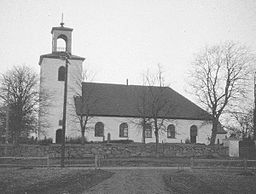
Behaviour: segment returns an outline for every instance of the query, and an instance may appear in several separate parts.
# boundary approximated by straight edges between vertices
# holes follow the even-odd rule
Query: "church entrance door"
[[[195,144],[196,142],[197,137],[196,139],[197,136],[197,126],[194,125],[190,127],[190,142]]]
[[[61,144],[62,142],[62,129],[58,129],[57,131],[56,129],[56,144]]]

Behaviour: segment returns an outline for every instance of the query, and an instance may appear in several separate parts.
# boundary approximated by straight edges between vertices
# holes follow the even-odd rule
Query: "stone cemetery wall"
[[[143,144],[139,143],[121,144],[114,143],[108,144],[106,143],[102,144],[68,145],[66,145],[66,156],[70,158],[79,158],[88,157],[88,155],[93,155],[98,153],[105,158],[122,157],[151,157],[156,155],[155,147],[155,143]],[[228,156],[228,148],[221,146],[208,146],[204,145],[182,144],[176,143],[178,144],[159,144],[159,149],[158,155],[166,157],[223,157]],[[60,157],[61,149],[61,145],[54,144],[48,145],[21,145],[17,146],[11,145],[0,145],[0,157],[7,156],[35,157],[43,157],[48,156],[51,158],[56,158]]]

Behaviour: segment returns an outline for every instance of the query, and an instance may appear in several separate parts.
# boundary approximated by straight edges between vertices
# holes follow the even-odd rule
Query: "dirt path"
[[[162,176],[163,174],[167,174],[168,172],[167,170],[145,169],[128,169],[126,170],[113,170],[111,171],[115,173],[112,177],[97,185],[84,192],[84,194],[168,194],[171,192],[167,190],[166,189],[163,180]]]

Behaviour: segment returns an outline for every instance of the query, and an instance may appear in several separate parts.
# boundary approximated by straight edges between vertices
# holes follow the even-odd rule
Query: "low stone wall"
[[[86,157],[89,155],[100,153],[99,154],[106,158],[121,157],[149,157],[156,156],[155,145],[154,143],[145,144],[137,143],[132,143],[130,144],[96,144],[74,145],[66,145],[66,156],[70,158],[81,158]],[[193,144],[180,144],[159,144],[158,155],[166,157],[223,157],[228,156],[228,148],[221,146],[191,145]],[[21,145],[17,146],[11,145],[0,145],[0,156],[10,156],[33,157],[39,157],[48,156],[52,158],[60,157],[61,150],[61,146],[53,144],[54,145]]]
[[[255,161],[256,157],[256,147],[255,147],[256,145],[254,141],[249,141],[243,140],[245,141],[239,141],[239,157],[241,158],[254,159]]]

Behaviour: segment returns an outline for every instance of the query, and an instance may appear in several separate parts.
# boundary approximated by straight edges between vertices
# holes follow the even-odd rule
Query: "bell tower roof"
[[[59,27],[53,27],[51,31],[52,37],[52,53],[61,52],[66,52],[70,54],[71,54],[71,49],[72,37],[72,33],[73,29],[72,28],[64,27],[63,17],[63,13],[62,16],[61,22]]]
[[[64,27],[63,19],[63,15],[62,17],[62,20],[59,27],[52,27],[51,33],[52,35],[52,53],[47,54],[43,55],[40,56],[39,65],[41,65],[43,58],[50,58],[59,59],[63,54],[64,53],[68,53],[70,57],[70,59],[75,60],[80,60],[84,61],[86,59],[72,54],[72,33],[73,29],[72,28]]]
[[[74,30],[71,28],[66,27],[62,26],[58,26],[60,27],[52,27],[51,33],[53,34],[55,30],[56,31],[68,31],[72,32]]]
[[[55,31],[57,30],[58,31],[68,31],[72,32],[74,30],[72,28],[64,27],[63,14],[62,12],[61,24],[60,22],[60,27],[53,27],[51,31],[52,35],[54,32]]]

